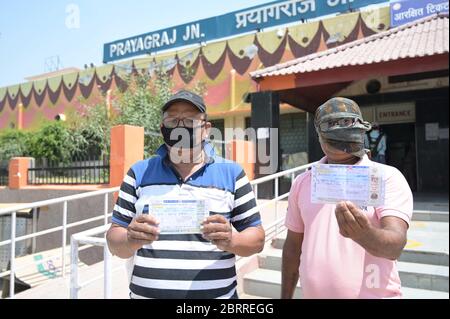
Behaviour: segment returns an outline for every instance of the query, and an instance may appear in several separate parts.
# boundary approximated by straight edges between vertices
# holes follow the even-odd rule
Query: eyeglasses
[[[163,120],[163,125],[167,128],[175,128],[179,127],[181,122],[183,123],[183,127],[188,128],[194,128],[202,126],[202,124],[206,121],[205,119],[191,118],[187,118],[181,119],[173,117],[168,117],[164,119]]]
[[[323,132],[324,131],[330,130],[336,128],[347,128],[352,127],[358,122],[362,122],[358,119],[356,118],[341,118],[343,119],[331,120],[327,121],[320,124],[320,128]]]

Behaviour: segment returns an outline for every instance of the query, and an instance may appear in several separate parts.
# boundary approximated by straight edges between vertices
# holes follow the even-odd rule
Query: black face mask
[[[204,127],[204,125],[196,129],[192,128],[181,127],[171,128],[167,128],[163,125],[161,129],[162,136],[163,134],[164,141],[168,146],[172,147],[176,146],[180,148],[187,149],[192,149],[197,146],[199,146],[203,140],[197,141],[196,135],[197,131]]]

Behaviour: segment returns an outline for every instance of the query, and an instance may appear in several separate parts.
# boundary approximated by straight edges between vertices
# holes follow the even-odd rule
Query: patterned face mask
[[[371,129],[371,125],[363,120],[359,107],[354,101],[343,98],[333,98],[318,108],[315,117],[315,127],[320,139],[335,148],[358,157],[363,157],[365,153],[364,144],[364,134]]]

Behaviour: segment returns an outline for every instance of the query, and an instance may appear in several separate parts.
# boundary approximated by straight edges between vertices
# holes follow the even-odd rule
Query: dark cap
[[[326,102],[317,109],[314,122],[316,129],[321,141],[327,143],[333,147],[361,158],[365,155],[364,142],[365,133],[371,129],[371,124],[363,120],[362,113],[359,106],[355,101],[345,98],[339,97],[335,97]],[[342,127],[339,125],[328,127],[327,122],[350,118],[354,120],[352,126],[344,126]],[[321,124],[327,124],[323,127]]]
[[[165,112],[169,109],[169,107],[178,102],[186,102],[194,106],[202,113],[206,113],[206,106],[202,97],[192,92],[185,90],[181,90],[170,97],[170,98],[162,108],[162,111]]]

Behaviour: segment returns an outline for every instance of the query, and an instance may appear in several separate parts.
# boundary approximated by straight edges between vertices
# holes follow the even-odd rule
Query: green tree
[[[74,146],[73,155],[77,157],[84,157],[95,156],[95,157],[109,153],[110,137],[110,131],[112,124],[107,110],[106,101],[92,106],[84,106],[84,109],[82,113],[73,113],[68,118],[67,125],[73,133],[73,142]]]
[[[29,152],[32,157],[40,159],[46,159],[51,162],[66,163],[70,162],[74,149],[73,138],[72,133],[63,122],[47,122],[34,134],[30,140],[30,147]]]
[[[6,161],[13,157],[20,157],[29,155],[29,145],[31,133],[15,129],[8,129],[1,132],[0,135],[0,160]]]
[[[113,104],[118,115],[114,122],[115,125],[125,124],[144,127],[145,133],[145,139],[144,156],[148,157],[155,154],[157,149],[163,142],[160,132],[161,112],[161,107],[171,95],[172,91],[172,84],[168,76],[162,72],[158,72],[156,76],[152,77],[148,74],[134,74],[129,76],[126,80],[128,87],[126,91],[118,95]]]

